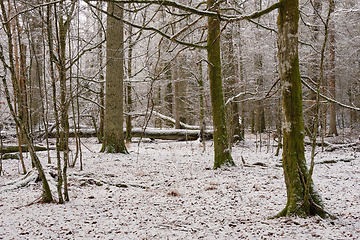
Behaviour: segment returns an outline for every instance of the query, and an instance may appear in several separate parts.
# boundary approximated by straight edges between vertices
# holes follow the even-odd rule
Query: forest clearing
[[[171,0],[0,0],[0,239],[293,239],[360,239],[359,207],[360,109],[360,2],[356,0],[231,0],[227,1]]]
[[[315,169],[313,178],[322,197],[326,208],[336,219],[322,219],[318,217],[300,218],[296,217],[269,219],[280,211],[286,203],[286,191],[281,163],[281,156],[275,157],[276,148],[265,143],[260,150],[259,142],[257,149],[255,135],[248,135],[247,140],[237,144],[231,149],[236,166],[212,170],[213,162],[212,141],[207,141],[205,152],[200,141],[172,141],[156,140],[151,142],[146,139],[139,145],[136,141],[128,145],[129,155],[99,153],[101,146],[95,138],[83,139],[83,157],[84,171],[79,171],[78,165],[68,170],[68,180],[70,201],[64,204],[42,203],[38,201],[41,194],[41,182],[32,182],[25,187],[5,191],[5,184],[20,177],[18,160],[3,160],[3,175],[0,179],[0,239],[240,239],[360,239],[360,193],[359,189],[360,177],[360,162],[359,141],[356,150],[351,147],[317,153]],[[38,152],[45,169],[52,169],[47,164],[46,152]],[[51,185],[54,197],[56,195],[56,187]],[[307,159],[310,151],[306,151]],[[55,156],[55,150],[50,155]]]

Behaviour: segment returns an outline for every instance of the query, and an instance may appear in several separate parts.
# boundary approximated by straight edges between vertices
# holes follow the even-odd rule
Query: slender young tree
[[[103,145],[101,151],[109,153],[127,153],[127,151],[124,140],[123,121],[123,90],[124,68],[123,66],[124,62],[124,37],[123,21],[117,19],[123,19],[123,11],[121,3],[117,4],[109,1],[107,11],[108,13],[117,17],[117,18],[107,15],[106,50],[106,58],[107,62],[106,69],[106,82],[105,105],[105,123]]]
[[[133,42],[132,33],[133,35],[133,27],[129,25],[128,30],[129,34],[128,41],[128,49],[127,53],[128,53],[127,59],[128,57],[127,64],[127,75],[128,81],[126,84],[126,108],[127,112],[126,119],[126,142],[131,142],[132,136],[131,132],[132,130],[132,118],[131,114],[132,108],[132,104],[133,100],[132,99],[132,86],[131,82],[132,76],[133,53],[133,49],[135,45]],[[128,16],[129,20],[131,20],[132,16],[132,15],[129,11]],[[131,4],[129,4],[129,8],[131,9]]]
[[[335,25],[334,20],[330,20],[329,33],[329,63],[330,67],[329,82],[330,86],[329,87],[329,91],[333,99],[336,99],[336,90],[335,86],[336,82],[335,67],[336,67],[335,62],[335,43],[336,45],[335,36]],[[332,135],[338,135],[336,123],[336,104],[332,102],[331,101],[329,108],[329,134]],[[330,4],[331,12],[334,12],[335,8],[335,2],[334,0],[330,0],[329,2]]]

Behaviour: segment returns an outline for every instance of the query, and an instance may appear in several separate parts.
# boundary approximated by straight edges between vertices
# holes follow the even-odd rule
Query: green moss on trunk
[[[218,168],[225,165],[231,166],[235,165],[231,156],[226,127],[226,110],[224,100],[224,96],[222,83],[221,70],[220,41],[220,20],[216,17],[208,17],[208,37],[207,41],[208,49],[209,74],[213,121],[214,135],[214,153],[215,151],[214,169]],[[219,3],[214,0],[207,0],[209,10],[215,11],[219,11]]]
[[[306,179],[308,179],[308,170],[306,164],[304,144],[304,131],[303,114],[302,95],[301,80],[299,68],[298,45],[298,27],[299,15],[298,0],[282,0],[279,11],[278,26],[279,32],[278,36],[279,44],[279,64],[282,87],[283,128],[283,167],[287,193],[287,204],[284,210],[277,215],[280,216],[291,216],[295,215],[303,217],[317,214],[323,217],[327,214],[321,209],[322,205],[320,196],[316,192],[312,180],[310,180],[310,196],[305,197],[305,191]]]

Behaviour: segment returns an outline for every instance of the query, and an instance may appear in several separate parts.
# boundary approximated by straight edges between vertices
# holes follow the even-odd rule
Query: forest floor
[[[6,190],[5,184],[20,177],[18,160],[3,160],[3,174],[0,178],[0,239],[168,239],[360,239],[360,152],[348,146],[331,152],[317,150],[314,180],[327,208],[337,219],[322,219],[318,217],[303,219],[297,217],[269,219],[283,209],[286,203],[286,192],[281,164],[281,156],[275,157],[276,147],[269,146],[256,147],[255,137],[250,135],[247,140],[234,146],[231,151],[237,167],[212,170],[213,154],[212,141],[207,141],[205,152],[199,141],[165,141],[143,142],[139,145],[135,142],[128,145],[130,155],[98,153],[101,147],[94,138],[82,139],[84,171],[79,171],[79,161],[74,168],[68,169],[70,201],[64,204],[51,203],[46,205],[35,201],[41,196],[41,182],[31,183],[25,187]],[[46,152],[38,152],[45,168],[48,169]],[[55,152],[51,151],[52,161],[56,163]],[[307,148],[307,159],[309,159],[310,148]],[[29,155],[26,155],[29,170]],[[54,188],[54,198],[58,197]]]

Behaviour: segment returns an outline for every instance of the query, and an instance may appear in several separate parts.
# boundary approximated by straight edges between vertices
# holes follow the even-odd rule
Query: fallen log
[[[156,139],[171,140],[195,140],[199,138],[200,134],[200,130],[175,129],[152,129],[148,128],[144,130],[144,129],[139,128],[135,128],[133,129],[132,130],[132,136],[135,137],[139,137]],[[212,139],[213,135],[213,131],[211,130],[204,130],[205,140],[207,140]]]
[[[163,129],[149,128],[145,129],[139,128],[132,128],[132,137],[139,137],[156,139],[171,140],[195,140],[199,138],[200,134],[200,130],[178,129]],[[77,131],[78,136],[86,138],[87,137],[96,137],[96,133],[95,130],[89,129],[83,129]],[[204,137],[206,141],[213,138],[213,130],[204,130]],[[75,135],[73,130],[70,130],[69,137],[74,137]],[[55,137],[55,133],[49,133],[48,137]],[[126,129],[124,127],[124,133],[126,133]]]
[[[329,144],[327,148],[324,150],[330,152],[340,149],[353,147],[354,148],[359,148],[360,150],[360,141],[358,142],[346,144]]]
[[[341,162],[346,162],[344,163],[350,162],[354,160],[356,160],[356,158],[349,158],[347,159],[338,159],[326,160],[316,163],[317,164],[329,164]]]
[[[0,147],[0,152],[1,154],[10,153],[19,152],[19,146],[13,146],[5,145]],[[47,147],[39,146],[34,146],[35,151],[46,151],[47,149]],[[22,145],[21,148],[22,152],[28,152],[29,150],[27,146],[26,145]],[[52,147],[48,150],[56,150],[54,149],[56,148]]]
[[[316,144],[316,146],[321,147],[322,146],[326,147],[330,145],[330,143],[326,142],[327,141],[321,142],[317,141]],[[312,142],[310,141],[304,141],[304,144],[307,145],[312,145]]]

